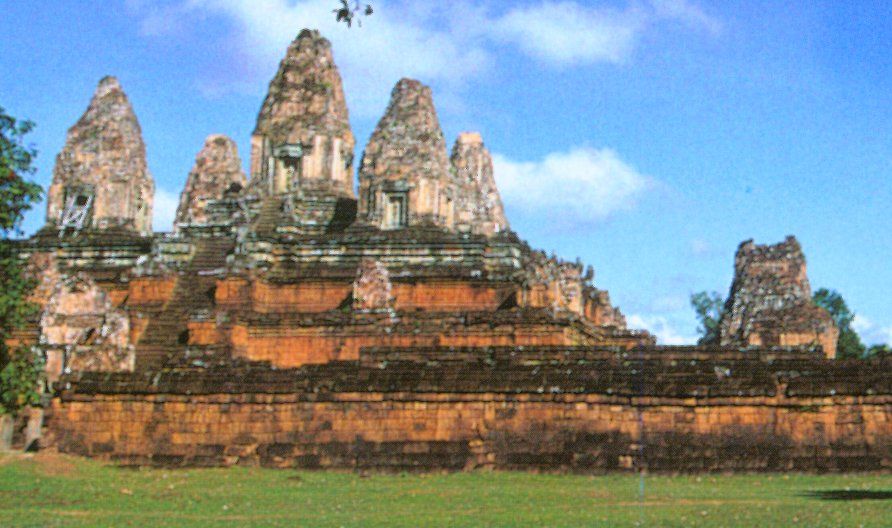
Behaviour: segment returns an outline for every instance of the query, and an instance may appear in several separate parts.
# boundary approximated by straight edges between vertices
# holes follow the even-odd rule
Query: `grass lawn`
[[[361,476],[345,472],[305,472],[251,468],[207,469],[196,470],[124,469],[93,461],[50,454],[0,456],[0,527],[106,526],[173,527],[259,526],[312,527],[528,526],[575,527],[601,526],[830,527],[892,527],[892,475],[821,475],[647,476],[644,480],[644,498],[639,498],[639,477],[632,475],[589,476],[491,472],[445,474]]]

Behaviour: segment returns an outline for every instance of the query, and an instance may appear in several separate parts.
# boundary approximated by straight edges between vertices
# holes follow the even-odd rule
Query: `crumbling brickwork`
[[[129,101],[116,78],[106,77],[101,80],[85,113],[69,131],[64,148],[57,157],[52,182],[47,195],[47,224],[53,228],[70,230],[123,228],[146,234],[151,233],[154,183],[146,163],[146,151],[139,124]]]
[[[47,356],[47,374],[52,381],[67,371],[122,371],[133,370],[135,361],[134,349],[130,341],[130,326],[128,316],[114,307],[108,294],[96,285],[92,279],[82,274],[63,276],[56,282],[53,292],[40,315],[40,344]]]
[[[467,132],[459,135],[452,149],[451,161],[458,189],[456,199],[458,212],[455,224],[461,229],[481,234],[489,235],[510,229],[495,181],[492,158],[485,146],[481,134],[474,132]]]
[[[196,157],[195,163],[187,178],[185,186],[181,194],[174,225],[175,231],[180,225],[199,224],[207,224],[209,219],[207,210],[209,201],[223,199],[227,192],[236,194],[244,188],[247,181],[241,167],[241,162],[235,142],[224,135],[212,135],[207,137],[204,146]]]
[[[333,59],[330,42],[314,30],[303,30],[290,45],[269,88],[259,114],[252,138],[250,191],[263,195],[292,192],[299,190],[314,190],[345,197],[353,197],[353,153],[355,142],[351,129],[341,78]]]
[[[828,312],[813,303],[811,291],[807,275],[805,258],[799,242],[791,235],[784,242],[773,245],[755,245],[752,240],[745,241],[739,246],[735,259],[735,276],[720,322],[721,345],[740,346],[790,346],[820,344],[828,357],[835,357],[838,330]]]
[[[258,365],[220,364],[150,375],[84,375],[69,379],[70,387],[53,403],[53,436],[61,451],[111,459],[119,463],[169,466],[255,464],[278,467],[370,469],[388,471],[489,468],[597,472],[643,468],[653,471],[841,471],[889,469],[892,465],[892,421],[889,417],[892,389],[889,365],[880,362],[839,364],[808,353],[762,351],[745,353],[697,349],[655,349],[625,353],[608,350],[543,347],[532,349],[368,349],[359,362],[336,363],[293,370],[271,370]]]

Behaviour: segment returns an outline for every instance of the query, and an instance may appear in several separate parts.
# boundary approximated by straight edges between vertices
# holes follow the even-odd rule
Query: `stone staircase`
[[[268,197],[262,203],[259,213],[254,221],[253,230],[258,236],[265,236],[274,235],[281,216],[282,204],[282,199],[277,197]]]
[[[175,356],[184,352],[189,338],[187,324],[192,316],[201,315],[212,316],[214,309],[214,297],[217,275],[214,271],[224,269],[226,262],[226,256],[234,250],[235,242],[230,238],[217,238],[215,239],[196,239],[194,253],[189,263],[178,277],[172,296],[159,313],[152,318],[136,348],[136,366],[137,370],[160,367]]]

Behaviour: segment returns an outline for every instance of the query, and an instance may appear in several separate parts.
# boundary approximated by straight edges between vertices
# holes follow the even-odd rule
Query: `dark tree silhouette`
[[[337,22],[344,22],[350,28],[355,21],[357,25],[361,27],[362,23],[361,17],[373,15],[373,8],[371,4],[363,3],[358,0],[354,0],[352,3],[347,0],[340,0],[340,7],[333,10]]]
[[[824,288],[820,288],[813,295],[813,300],[817,305],[827,309],[839,329],[839,336],[837,346],[837,357],[841,359],[864,357],[866,349],[856,331],[851,326],[856,315],[850,310],[842,296],[837,291]]]

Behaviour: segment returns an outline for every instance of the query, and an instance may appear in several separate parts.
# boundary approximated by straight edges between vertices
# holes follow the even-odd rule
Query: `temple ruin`
[[[236,195],[248,184],[242,169],[237,147],[234,141],[224,135],[210,135],[206,140],[204,146],[196,157],[195,164],[187,178],[176,213],[173,230],[178,231],[182,226],[195,225],[201,226],[208,224],[208,202],[212,200],[220,200],[226,195]]]
[[[47,228],[62,231],[123,229],[143,234],[151,233],[154,184],[146,163],[146,149],[141,136],[141,129],[130,103],[115,77],[105,77],[100,82],[86,111],[75,125],[69,129],[64,148],[57,157],[52,181],[47,194]]]
[[[735,259],[735,273],[729,296],[719,324],[721,344],[727,346],[783,346],[818,345],[829,358],[835,357],[838,335],[838,330],[829,313],[824,309],[814,304],[806,270],[805,258],[800,245],[795,237],[789,236],[785,241],[774,245],[756,245],[750,239],[740,244]]]
[[[722,328],[722,347],[659,347],[647,331],[630,329],[589,266],[532,249],[511,228],[499,195],[490,155],[479,132],[461,133],[449,153],[429,86],[402,78],[365,148],[354,181],[354,141],[341,81],[329,42],[315,31],[303,30],[289,46],[261,106],[251,141],[249,178],[244,176],[235,142],[225,136],[209,135],[186,179],[172,232],[151,232],[152,182],[137,119],[118,81],[105,77],[59,155],[49,193],[46,227],[19,246],[40,284],[33,296],[43,310],[15,339],[44,350],[52,383],[42,445],[128,465],[205,466],[243,464],[314,468],[339,467],[380,470],[518,468],[588,471],[643,469],[692,471],[796,469],[815,470],[892,468],[892,377],[887,364],[832,362],[834,331],[825,314],[811,304],[803,256],[794,239],[776,248],[743,244],[737,256],[737,273]]]

